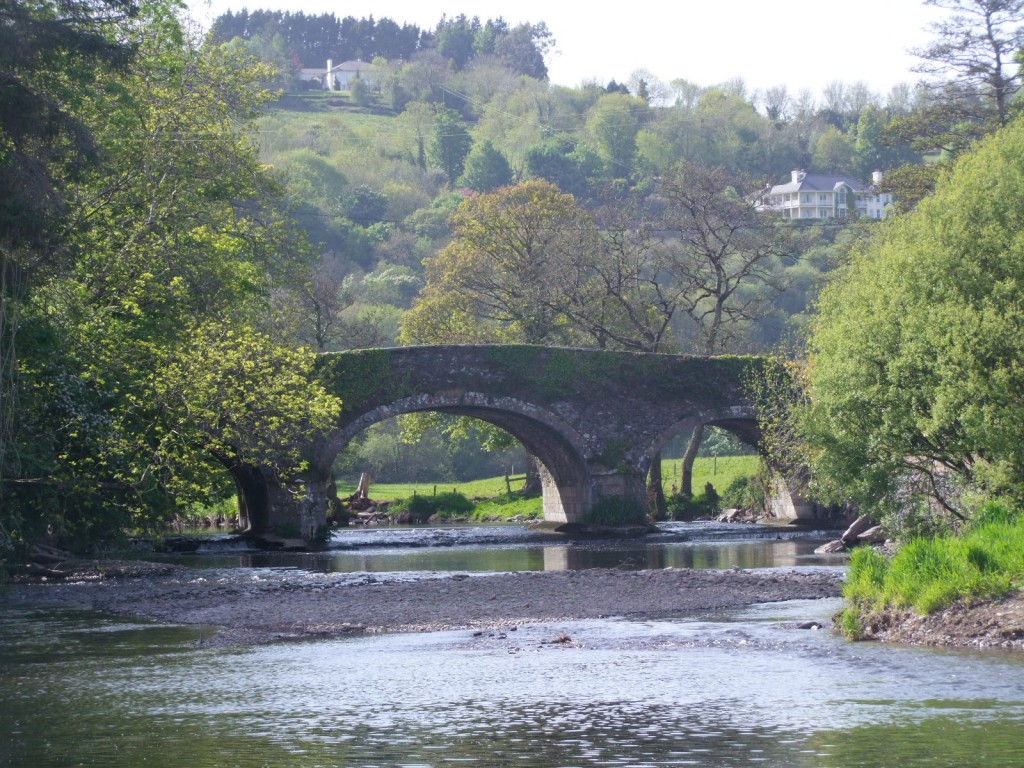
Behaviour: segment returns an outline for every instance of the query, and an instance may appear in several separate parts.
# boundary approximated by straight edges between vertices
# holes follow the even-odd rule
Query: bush
[[[741,475],[733,479],[722,494],[720,507],[725,509],[734,508],[756,511],[763,511],[767,505],[768,493],[765,483],[762,477]]]
[[[718,512],[720,507],[720,499],[714,487],[708,482],[704,492],[691,497],[681,493],[670,496],[666,501],[669,516],[672,520],[683,521],[715,516]]]
[[[436,514],[445,517],[461,517],[469,515],[475,508],[475,504],[459,492],[446,492],[431,496],[415,495],[409,499],[401,500],[393,504],[393,510],[398,513],[405,511],[409,512],[412,524],[425,523]]]
[[[584,516],[581,522],[590,525],[620,527],[624,526],[647,525],[649,522],[646,508],[642,503],[634,499],[618,497],[601,497]]]

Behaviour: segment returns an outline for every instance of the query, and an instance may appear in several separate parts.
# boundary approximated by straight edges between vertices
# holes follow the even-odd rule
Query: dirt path
[[[291,571],[202,570],[147,564],[107,564],[103,579],[91,568],[61,583],[13,584],[0,602],[31,602],[80,607],[180,624],[215,626],[215,642],[226,644],[265,642],[292,637],[337,635],[352,632],[429,631],[456,628],[490,628],[546,621],[622,616],[641,618],[673,617],[706,610],[793,599],[812,599],[839,596],[841,574],[830,571],[810,572],[669,569],[645,571],[597,570],[437,576],[417,574],[402,578],[382,578],[369,574],[322,574]]]

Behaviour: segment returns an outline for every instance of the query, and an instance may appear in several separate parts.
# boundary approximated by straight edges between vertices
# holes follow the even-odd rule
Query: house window
[[[827,193],[819,193],[818,198],[819,203],[827,203],[828,201],[828,197]]]
[[[847,204],[847,196],[845,188],[839,190],[838,195],[838,204],[844,206]]]
[[[811,201],[811,195],[809,194],[804,194],[803,193],[801,202],[806,203],[810,203]]]

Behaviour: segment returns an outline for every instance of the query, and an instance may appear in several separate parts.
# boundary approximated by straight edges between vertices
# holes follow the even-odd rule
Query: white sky
[[[665,82],[682,77],[707,87],[740,76],[751,91],[782,84],[794,95],[806,87],[818,98],[824,85],[836,79],[847,84],[862,81],[883,97],[897,82],[915,83],[920,77],[910,71],[916,61],[906,50],[926,43],[932,36],[926,25],[941,15],[920,0],[861,0],[819,3],[760,0],[679,1],[631,0],[617,3],[574,3],[531,0],[504,2],[497,0],[376,0],[363,4],[345,4],[323,0],[189,0],[195,17],[206,21],[227,10],[260,9],[383,18],[432,30],[443,14],[477,16],[482,19],[502,17],[511,24],[544,21],[556,40],[555,50],[547,57],[550,79],[558,85],[576,86],[586,80],[626,82],[633,71],[644,67]]]

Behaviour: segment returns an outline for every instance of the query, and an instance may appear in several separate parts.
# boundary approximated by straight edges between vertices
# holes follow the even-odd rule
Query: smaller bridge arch
[[[301,534],[311,539],[325,520],[330,468],[340,448],[369,425],[405,413],[431,411],[475,417],[499,426],[514,436],[544,465],[544,512],[548,522],[579,522],[599,498],[613,496],[645,500],[644,481],[654,455],[671,436],[697,423],[718,424],[756,440],[753,406],[745,394],[744,377],[765,364],[766,358],[733,356],[712,358],[513,345],[449,345],[354,351],[321,355],[317,372],[328,389],[342,399],[343,413],[332,433],[305,447],[310,469],[289,494],[274,486],[252,496],[266,498],[267,514],[253,517],[266,521],[268,531],[299,528]]]

